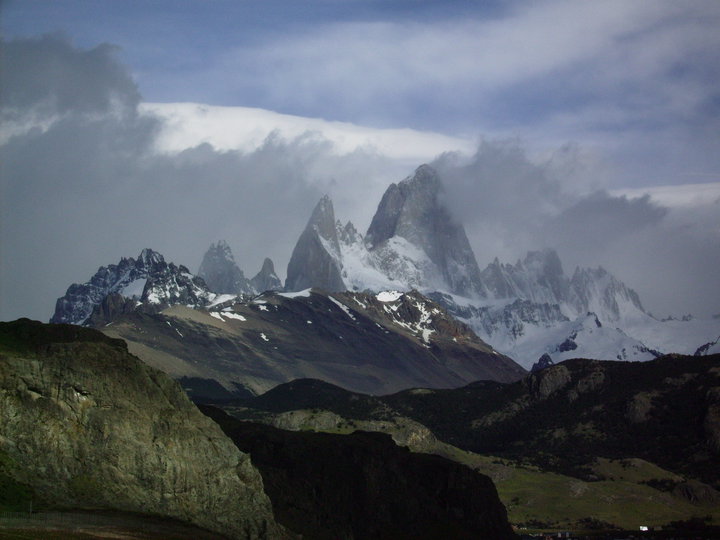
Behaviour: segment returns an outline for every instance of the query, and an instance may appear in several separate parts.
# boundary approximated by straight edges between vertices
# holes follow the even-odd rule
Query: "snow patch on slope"
[[[212,308],[218,305],[237,299],[237,295],[231,294],[219,294],[205,307]]]
[[[404,293],[397,291],[382,291],[376,295],[377,300],[385,303],[390,302],[394,302],[403,296]]]
[[[348,317],[355,321],[357,320],[348,307],[331,296],[328,296],[328,299],[336,305],[344,312],[345,312]]]
[[[275,293],[281,296],[286,298],[293,299],[299,297],[310,297],[312,289],[308,288],[301,291],[293,292],[281,292]],[[260,302],[255,302],[258,303]]]

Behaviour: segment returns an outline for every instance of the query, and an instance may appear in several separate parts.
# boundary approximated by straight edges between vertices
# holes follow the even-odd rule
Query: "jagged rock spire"
[[[341,291],[346,289],[341,275],[342,267],[340,249],[332,201],[326,194],[317,204],[307,225],[300,237],[293,251],[287,270],[285,289],[289,291],[296,291],[311,287],[316,287],[329,291]]]
[[[203,278],[210,289],[214,292],[222,294],[250,294],[254,291],[249,281],[236,263],[231,250],[226,241],[221,240],[211,245],[205,254],[198,271],[198,276]]]
[[[437,267],[449,291],[466,296],[486,296],[480,277],[480,271],[463,226],[452,219],[450,213],[440,200],[440,195],[443,189],[442,183],[436,171],[428,165],[419,166],[413,175],[396,184],[391,184],[384,194],[365,237],[366,244],[370,250],[378,249],[394,237],[400,237],[423,250],[428,257]]]
[[[282,290],[282,282],[275,273],[273,261],[269,258],[265,258],[261,269],[250,281],[251,284],[255,291],[259,293],[269,290]]]

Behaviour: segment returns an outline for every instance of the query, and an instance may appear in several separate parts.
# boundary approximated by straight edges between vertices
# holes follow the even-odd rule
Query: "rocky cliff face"
[[[335,220],[331,201],[326,196],[321,200],[295,248],[288,270],[286,289],[294,291],[314,286],[331,291],[350,290],[417,289],[425,291],[442,290],[470,297],[484,297],[486,293],[480,280],[480,273],[473,253],[462,225],[455,222],[440,200],[442,185],[437,173],[429,166],[423,165],[411,176],[397,184],[392,184],[385,193],[365,237],[358,233],[350,221],[344,226]]]
[[[370,539],[491,538],[500,540],[514,538],[505,510],[490,479],[466,467],[437,456],[411,453],[408,449],[396,446],[387,434],[359,432],[349,435],[285,431],[263,425],[240,422],[216,409],[204,408],[204,412],[212,416],[240,448],[251,453],[262,474],[279,521],[285,526],[310,538],[325,539],[343,538]]]
[[[547,249],[542,251],[530,251],[525,258],[514,265],[500,263],[497,258],[482,271],[482,279],[492,297],[500,299],[505,298],[520,298],[537,303],[559,304],[567,299],[569,286],[568,281],[564,274],[560,259],[554,250]]]
[[[345,290],[345,285],[341,275],[342,265],[340,250],[332,202],[329,197],[325,196],[318,203],[305,229],[301,235],[294,249],[287,269],[286,290],[297,291],[312,287],[316,287],[330,292]]]
[[[223,294],[252,294],[254,290],[250,282],[236,263],[231,250],[227,243],[222,240],[212,244],[204,256],[197,275],[203,278],[209,289],[216,293]]]
[[[270,538],[279,533],[260,476],[247,455],[237,450],[216,425],[200,413],[173,380],[129,355],[124,343],[90,329],[66,325],[47,325],[23,319],[12,323],[0,323],[0,453],[5,474],[35,492],[35,506],[67,508],[101,508],[171,516],[234,538]]]
[[[275,272],[273,261],[269,258],[265,258],[261,269],[249,282],[256,293],[261,293],[265,291],[271,290],[275,291],[284,289],[281,281]]]
[[[445,285],[436,288],[469,297],[486,296],[481,282],[479,269],[463,226],[455,221],[439,199],[442,189],[441,181],[436,171],[427,165],[423,165],[416,170],[413,176],[409,177],[397,184],[392,184],[385,193],[365,237],[365,241],[371,251],[381,249],[393,238],[401,238],[423,251],[436,267],[442,279],[442,283],[429,285]]]
[[[602,267],[593,269],[577,267],[569,283],[570,287],[568,301],[579,313],[592,312],[598,315],[602,321],[609,323],[620,322],[624,319],[641,316],[645,313],[638,294],[616,278]]]
[[[637,293],[628,287],[601,267],[594,269],[577,267],[571,279],[567,277],[563,270],[559,256],[555,250],[547,249],[540,251],[532,251],[514,265],[501,263],[496,259],[482,271],[482,281],[494,299],[512,299],[519,298],[537,304],[559,305],[567,317],[574,317],[590,312],[595,313],[602,321],[607,323],[621,321],[624,317],[643,316],[644,311]]]
[[[202,279],[192,275],[186,267],[166,262],[162,255],[150,249],[144,249],[137,258],[122,258],[119,263],[101,267],[89,281],[81,284],[71,284],[65,295],[57,300],[55,312],[50,322],[55,323],[84,324],[96,308],[110,293],[133,299],[155,309],[159,309],[176,304],[203,306],[214,296]]]

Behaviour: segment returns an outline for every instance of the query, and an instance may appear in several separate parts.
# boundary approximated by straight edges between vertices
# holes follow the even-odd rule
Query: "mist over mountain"
[[[197,275],[204,279],[209,288],[213,291],[220,294],[248,295],[257,294],[269,290],[279,290],[283,288],[282,283],[275,273],[273,260],[266,257],[263,262],[261,269],[250,279],[246,278],[243,271],[236,262],[231,249],[225,240],[221,240],[216,243],[212,243],[205,253]]]
[[[554,249],[532,250],[514,264],[502,263],[496,258],[481,272],[461,221],[450,212],[441,176],[430,166],[422,165],[410,177],[388,187],[365,236],[359,235],[350,221],[344,226],[336,218],[331,200],[325,195],[316,207],[294,250],[288,269],[286,289],[291,291],[313,286],[335,291],[349,290],[372,291],[417,289],[442,304],[451,314],[469,324],[482,338],[530,369],[538,359],[547,355],[554,361],[575,357],[610,358],[620,360],[649,360],[668,352],[691,354],[710,343],[720,331],[720,325],[714,321],[685,321],[684,325],[663,324],[646,312],[638,294],[601,266],[594,268],[576,267],[571,277],[565,274],[559,255]]]
[[[183,150],[157,152],[158,134],[172,128],[171,119],[140,111],[141,93],[111,47],[79,48],[63,37],[47,37],[6,40],[0,151],[2,163],[2,238],[0,316],[6,319],[24,315],[47,319],[53,300],[62,295],[68,283],[89,278],[88,268],[96,268],[123,255],[135,254],[147,245],[195,269],[210,242],[223,237],[242,258],[240,265],[248,277],[269,256],[284,271],[300,230],[307,224],[308,212],[324,192],[332,197],[336,213],[365,231],[387,186],[413,170],[406,164],[367,147],[344,151],[320,132],[289,139],[275,134],[254,149],[218,150],[209,144],[193,143]],[[707,199],[698,207],[667,206],[652,199],[611,195],[601,178],[607,169],[586,158],[581,147],[539,153],[527,143],[487,138],[473,156],[445,155],[432,164],[446,184],[442,197],[454,218],[463,223],[480,268],[494,260],[515,261],[529,251],[556,246],[566,268],[602,266],[637,289],[647,310],[659,316],[693,313],[702,317],[716,314],[720,300],[714,268],[720,265],[717,237],[718,204]],[[73,87],[83,89],[82,95],[69,92],[65,73],[73,73]],[[45,70],[48,55],[52,55],[57,69]]]
[[[292,297],[305,296],[311,288],[328,292],[363,292],[395,300],[415,290],[443,306],[449,314],[467,324],[480,338],[528,369],[545,356],[554,362],[577,357],[645,361],[668,353],[709,354],[715,351],[720,325],[716,319],[657,320],[644,309],[639,294],[601,266],[594,268],[578,267],[568,276],[557,252],[551,249],[532,250],[512,265],[495,259],[480,271],[462,224],[451,214],[445,199],[442,177],[431,167],[423,164],[410,176],[388,188],[364,237],[349,220],[344,226],[336,217],[332,200],[326,195],[317,203],[291,254],[284,290]],[[251,281],[244,276],[225,240],[211,244],[199,268],[204,278],[193,276],[185,267],[165,263],[163,256],[146,248],[137,259],[121,259],[120,264],[101,267],[87,283],[72,284],[58,301],[52,321],[102,326],[138,312],[153,313],[178,305],[203,311],[224,309],[250,301],[263,290],[283,290],[270,259]],[[261,380],[282,382],[291,376],[308,376],[304,368],[295,368],[279,376],[264,368]],[[406,313],[400,324],[409,328],[428,317],[425,309],[419,314]],[[214,374],[210,378],[231,387],[243,377],[233,379]],[[430,384],[452,384],[443,376],[432,375]],[[175,375],[194,376],[193,372],[182,367]],[[292,330],[304,335],[309,328],[302,324]],[[192,328],[175,329],[182,339]],[[308,351],[292,354],[306,360]],[[122,335],[127,339],[137,340],[133,332]],[[210,353],[204,349],[197,354],[207,359]],[[282,317],[271,324],[287,325]]]

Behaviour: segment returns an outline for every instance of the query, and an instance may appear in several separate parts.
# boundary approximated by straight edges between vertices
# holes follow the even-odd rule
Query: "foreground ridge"
[[[0,412],[4,420],[0,428],[1,473],[4,486],[19,494],[15,502],[17,510],[40,509],[110,509],[172,517],[233,538],[276,538],[280,531],[274,520],[270,502],[263,491],[262,479],[246,454],[238,451],[222,432],[196,409],[176,382],[127,353],[125,342],[109,338],[96,330],[68,325],[50,325],[24,319],[0,325]]]

